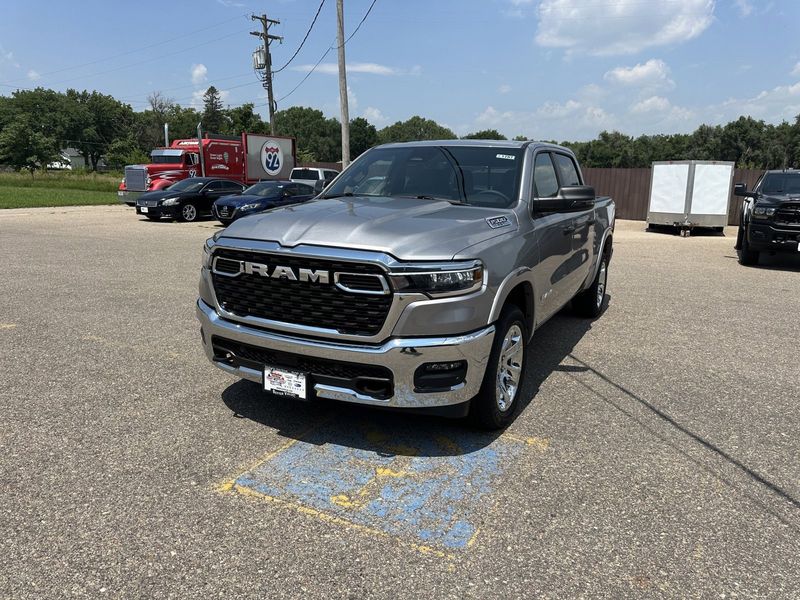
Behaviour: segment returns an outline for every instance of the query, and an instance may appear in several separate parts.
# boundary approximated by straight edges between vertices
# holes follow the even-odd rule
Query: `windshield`
[[[273,197],[278,196],[283,189],[283,185],[276,182],[259,182],[245,189],[242,193],[244,195],[255,195],[263,197]]]
[[[762,185],[762,192],[766,194],[800,194],[800,173],[775,173],[773,174],[767,174]]]
[[[168,187],[169,191],[182,192],[196,192],[202,189],[206,182],[204,181],[197,181],[192,178],[188,178],[180,181]]]
[[[151,157],[151,164],[183,164],[183,155],[170,156],[172,155],[155,155]]]
[[[315,169],[309,169],[297,168],[292,170],[290,178],[292,179],[313,180],[319,180],[319,172]]]
[[[518,196],[519,179],[524,148],[451,146],[411,146],[373,149],[361,156],[325,193],[325,197],[346,195],[410,197],[424,199],[439,199],[481,207],[504,208],[511,206]]]

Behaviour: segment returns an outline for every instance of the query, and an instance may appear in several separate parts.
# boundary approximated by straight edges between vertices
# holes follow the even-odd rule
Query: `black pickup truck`
[[[734,194],[745,198],[742,209],[736,245],[739,255],[739,262],[744,265],[757,265],[761,251],[773,254],[780,252],[800,253],[800,170],[767,170],[758,180],[752,191],[748,191],[745,184],[736,184]]]

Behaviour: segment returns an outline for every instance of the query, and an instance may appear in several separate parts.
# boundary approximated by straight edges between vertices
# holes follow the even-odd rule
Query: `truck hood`
[[[236,221],[224,230],[223,237],[276,242],[286,247],[293,247],[301,244],[351,248],[384,252],[402,260],[448,260],[465,248],[490,238],[516,230],[519,224],[512,210],[453,205],[445,201],[390,197],[356,197],[313,200],[302,204],[284,207]]]

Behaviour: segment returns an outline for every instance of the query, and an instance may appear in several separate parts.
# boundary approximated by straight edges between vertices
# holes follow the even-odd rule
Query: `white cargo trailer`
[[[652,163],[652,170],[647,221],[649,225],[664,225],[677,227],[681,232],[688,232],[694,227],[704,227],[722,229],[727,225],[728,215],[728,206],[734,171],[734,162],[706,161],[664,161]]]

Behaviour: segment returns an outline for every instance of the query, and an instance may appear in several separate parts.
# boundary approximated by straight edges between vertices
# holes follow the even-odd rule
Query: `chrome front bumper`
[[[390,398],[378,399],[352,389],[317,384],[313,387],[317,397],[372,405],[403,408],[425,408],[450,406],[467,402],[477,394],[481,386],[496,330],[493,325],[472,333],[448,337],[392,338],[381,345],[375,346],[297,338],[289,335],[267,332],[223,319],[205,302],[198,299],[196,313],[202,328],[204,349],[209,360],[224,371],[258,383],[263,383],[263,372],[245,367],[234,367],[215,360],[210,338],[214,336],[269,349],[324,359],[382,366],[392,371],[394,382],[394,393]],[[422,363],[466,360],[468,365],[465,381],[447,391],[427,392],[416,392],[414,388],[414,373]]]

